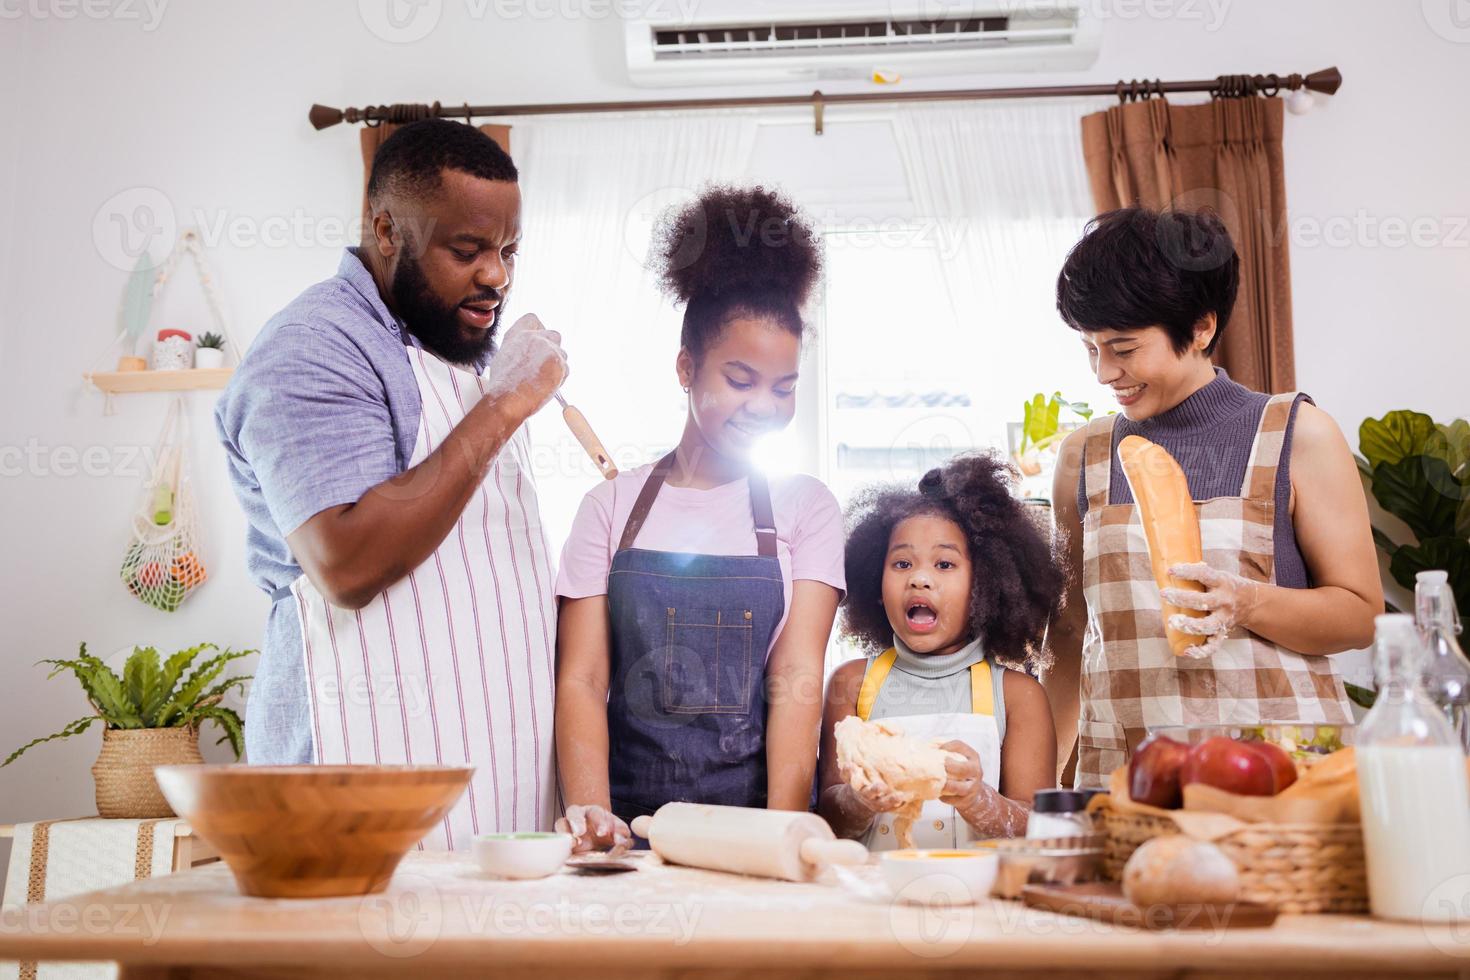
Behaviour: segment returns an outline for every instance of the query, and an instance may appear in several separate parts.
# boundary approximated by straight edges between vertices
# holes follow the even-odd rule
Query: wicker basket
[[[109,729],[104,730],[102,749],[92,769],[98,814],[106,818],[166,818],[176,815],[159,789],[153,771],[155,766],[170,764],[202,764],[203,760],[198,747],[198,730],[192,726],[133,730]]]
[[[1251,823],[1212,841],[1236,864],[1241,880],[1241,899],[1267,905],[1285,913],[1360,913],[1368,911],[1367,877],[1361,826],[1357,824],[1311,824]],[[1112,880],[1120,879],[1124,865],[1137,847],[1154,837],[1180,833],[1182,829],[1168,816],[1119,809],[1104,797],[1093,805],[1106,836],[1104,872]]]

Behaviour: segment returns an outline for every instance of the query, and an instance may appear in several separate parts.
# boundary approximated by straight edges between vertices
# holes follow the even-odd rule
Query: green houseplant
[[[1402,524],[1402,528],[1380,520],[1373,530],[1375,542],[1388,561],[1388,572],[1395,583],[1412,593],[1416,573],[1428,569],[1446,569],[1457,606],[1463,610],[1470,609],[1470,422],[1460,419],[1441,425],[1424,413],[1402,410],[1388,413],[1381,419],[1366,419],[1359,429],[1359,469],[1379,508]]]
[[[1086,403],[1066,401],[1058,391],[1049,398],[1039,392],[1023,403],[1023,417],[1021,423],[1009,422],[1007,436],[1012,459],[1023,478],[1022,488],[1028,497],[1039,494],[1035,499],[1044,503],[1050,491],[1049,486],[1040,486],[1049,480],[1063,439],[1074,429],[1090,420],[1095,412]],[[1072,417],[1064,423],[1061,416],[1065,409]]]
[[[1376,516],[1372,534],[1386,562],[1390,584],[1390,609],[1394,608],[1392,584],[1412,595],[1416,573],[1430,569],[1445,569],[1457,607],[1470,611],[1470,423],[1461,418],[1442,425],[1426,414],[1409,410],[1390,411],[1381,419],[1368,418],[1360,425],[1358,467],[1367,489],[1383,514]],[[1354,687],[1348,693],[1361,704],[1370,704],[1374,692]]]
[[[93,711],[50,735],[33,740],[10,754],[0,766],[8,766],[27,750],[41,743],[80,734],[99,721],[104,725],[102,750],[93,769],[98,810],[101,817],[164,817],[174,815],[157,787],[152,772],[154,765],[203,762],[198,747],[199,727],[207,721],[217,724],[238,760],[242,751],[243,723],[237,712],[221,703],[230,690],[242,690],[249,676],[220,678],[229,662],[257,652],[224,650],[209,642],[181,650],[162,660],[155,647],[135,648],[123,666],[121,677],[99,658],[88,653],[84,642],[75,659],[48,659],[37,662],[53,666],[48,679],[69,671],[79,682]],[[208,650],[215,654],[195,663]]]
[[[209,369],[218,368],[223,365],[224,349],[226,341],[219,333],[207,332],[197,339],[194,361],[194,367],[200,369]]]
[[[1063,399],[1060,392],[1055,392],[1049,400],[1039,392],[1023,405],[1023,420],[1021,424],[1018,443],[1012,453],[1025,472],[1027,468],[1025,461],[1050,448],[1066,436],[1075,425],[1064,427],[1061,422],[1061,413],[1064,407],[1083,422],[1090,421],[1094,411],[1084,402],[1069,402]]]

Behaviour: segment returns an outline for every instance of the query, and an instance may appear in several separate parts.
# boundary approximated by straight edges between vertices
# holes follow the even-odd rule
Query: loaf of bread
[[[1146,536],[1152,571],[1158,587],[1205,591],[1201,583],[1177,578],[1168,573],[1175,564],[1202,562],[1202,546],[1198,520],[1185,474],[1167,450],[1139,436],[1131,435],[1120,440],[1118,457],[1132,492]],[[1188,648],[1203,643],[1207,637],[1179,632],[1167,626],[1172,615],[1181,614],[1200,618],[1206,613],[1162,603],[1162,613],[1166,636],[1172,653],[1183,657]]]
[[[1192,839],[1183,835],[1166,835],[1148,840],[1135,851],[1125,865],[1122,884],[1124,895],[1136,906],[1143,910],[1155,905],[1220,905],[1232,903],[1237,899],[1240,889],[1238,872],[1233,862],[1214,844]]]

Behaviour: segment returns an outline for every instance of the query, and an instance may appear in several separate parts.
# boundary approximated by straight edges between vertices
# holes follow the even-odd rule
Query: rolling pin
[[[564,420],[572,432],[604,477],[609,480],[618,476],[618,471],[598,438],[592,430],[584,415],[576,407],[569,405],[559,391],[554,394],[557,401],[562,407]]]
[[[828,823],[813,813],[674,802],[661,806],[652,817],[640,816],[630,825],[634,833],[649,840],[653,850],[666,862],[733,873],[805,882],[812,881],[825,866],[864,864],[869,851],[858,841],[836,839]]]

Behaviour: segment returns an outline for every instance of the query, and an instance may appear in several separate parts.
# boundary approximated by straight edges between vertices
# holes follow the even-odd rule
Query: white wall
[[[139,218],[151,203],[157,216],[228,231],[210,252],[243,346],[268,316],[306,285],[331,274],[353,218],[361,179],[356,134],[346,126],[316,134],[304,118],[312,101],[339,106],[397,101],[546,102],[652,97],[622,80],[620,27],[596,0],[531,1],[508,9],[567,10],[584,16],[476,18],[471,0],[444,0],[438,25],[417,43],[391,43],[372,34],[357,13],[382,4],[164,0],[158,23],[141,2],[110,8],[120,15],[96,20],[57,0],[36,0],[18,20],[19,3],[0,3],[0,90],[15,92],[0,137],[0,285],[0,439],[5,673],[0,750],[47,731],[86,711],[79,693],[62,679],[45,684],[35,659],[68,655],[82,639],[103,655],[138,642],[172,648],[205,639],[237,646],[257,646],[267,603],[243,574],[242,526],[208,428],[209,397],[194,395],[192,408],[213,581],[177,615],[157,614],[127,595],[115,581],[127,515],[142,474],[128,466],[130,448],[152,444],[166,405],[157,395],[124,399],[110,418],[78,379],[111,338],[125,276],[114,215]],[[1466,412],[1463,373],[1470,349],[1462,314],[1470,298],[1470,197],[1463,175],[1470,144],[1461,94],[1470,78],[1470,37],[1435,33],[1418,3],[1309,0],[1109,0],[1103,56],[1091,71],[1052,78],[991,77],[962,80],[977,85],[1131,77],[1196,78],[1241,71],[1309,71],[1337,63],[1347,79],[1341,95],[1305,118],[1288,118],[1287,182],[1294,229],[1344,225],[1349,239],[1339,247],[1298,241],[1292,255],[1300,383],[1351,432],[1364,416],[1411,405],[1442,417]],[[91,808],[88,774],[97,739],[45,746],[0,775],[0,821],[83,814]],[[159,325],[204,326],[198,293],[185,275],[160,312]],[[1393,222],[1424,218],[1441,246],[1387,245]],[[75,475],[79,455],[94,447],[104,460],[102,476]],[[843,112],[829,109],[828,126],[841,127]]]

